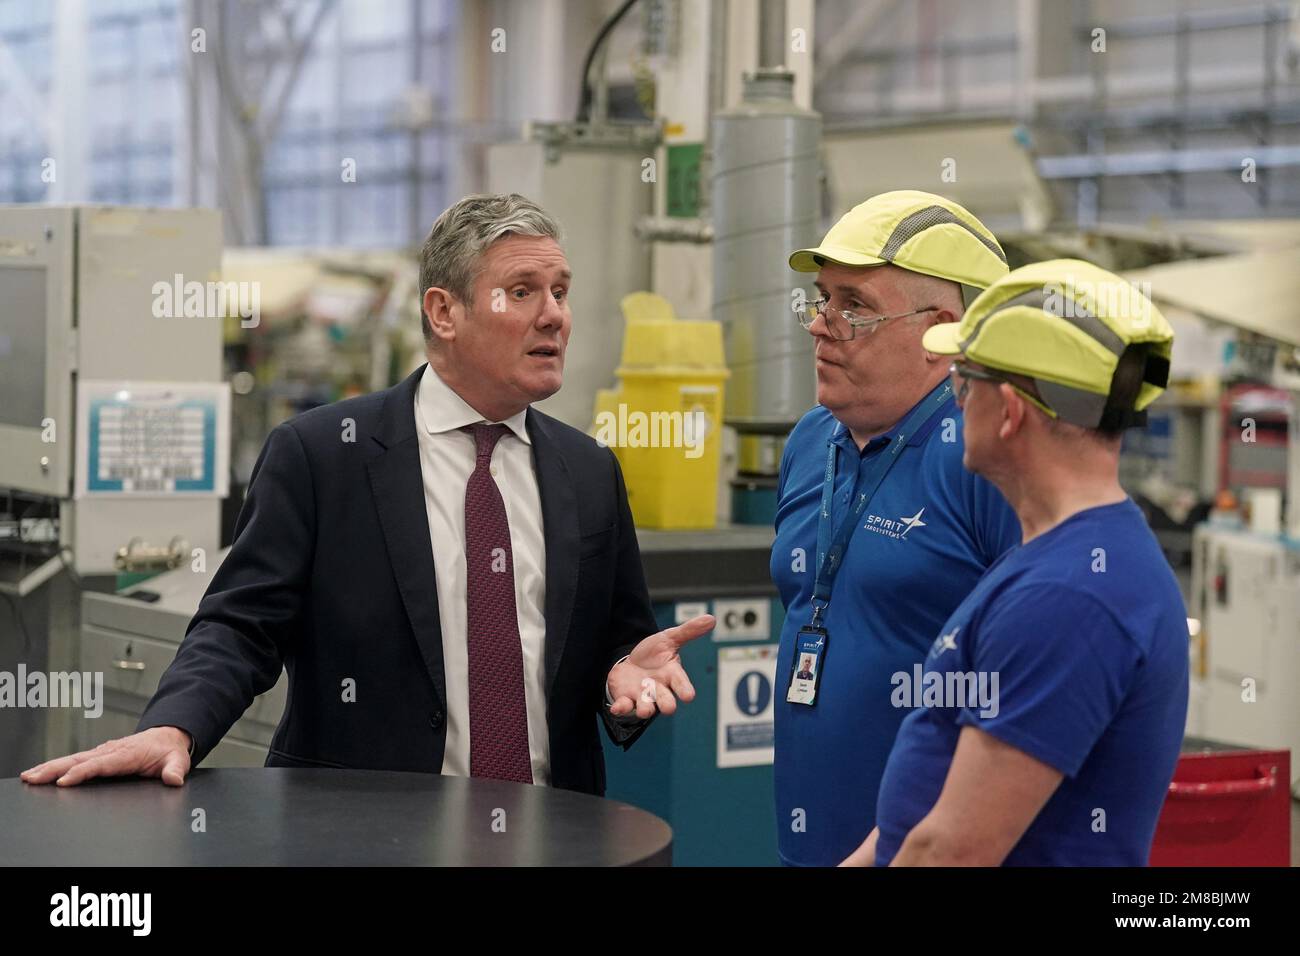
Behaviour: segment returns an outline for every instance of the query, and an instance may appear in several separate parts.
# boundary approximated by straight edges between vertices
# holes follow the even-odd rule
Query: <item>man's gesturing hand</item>
[[[705,614],[645,638],[637,644],[627,659],[614,666],[607,678],[610,694],[614,701],[610,711],[614,716],[624,716],[635,710],[637,716],[644,719],[653,716],[656,707],[667,715],[676,711],[676,696],[686,703],[694,699],[695,691],[681,663],[679,651],[683,645],[711,631],[716,623],[714,616]]]
[[[190,769],[189,734],[175,727],[163,726],[148,729],[124,738],[108,741],[93,749],[48,761],[23,772],[19,777],[28,784],[46,784],[54,781],[60,786],[73,786],[95,777],[126,776],[160,777],[166,785],[180,786]]]

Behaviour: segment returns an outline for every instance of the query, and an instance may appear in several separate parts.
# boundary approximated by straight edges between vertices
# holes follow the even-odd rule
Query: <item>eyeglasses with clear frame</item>
[[[828,298],[822,297],[795,308],[795,313],[801,327],[810,332],[812,325],[819,316],[823,318],[827,333],[830,338],[841,341],[853,340],[858,330],[866,330],[866,334],[872,334],[877,327],[887,321],[935,310],[936,307],[926,307],[890,316],[864,315],[852,311],[836,309],[830,306]]]

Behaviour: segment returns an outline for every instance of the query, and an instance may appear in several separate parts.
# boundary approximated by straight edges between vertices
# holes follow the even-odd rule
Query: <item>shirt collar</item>
[[[426,366],[417,390],[416,401],[421,413],[421,423],[428,434],[439,434],[456,430],[469,425],[483,422],[487,420],[466,402],[433,370],[431,364]],[[531,444],[525,424],[527,412],[526,408],[500,423],[507,426],[515,436],[527,444]]]
[[[940,383],[913,406],[887,433],[870,440],[862,450],[863,455],[877,450],[887,444],[897,432],[898,428],[911,414],[915,409],[928,400],[931,396],[945,387],[946,381]],[[835,427],[831,436],[831,441],[846,450],[857,452],[857,447],[847,426],[835,419]],[[942,419],[941,415],[934,415],[911,435],[906,446],[915,446],[920,445]],[[950,396],[941,408],[951,409],[954,399]]]

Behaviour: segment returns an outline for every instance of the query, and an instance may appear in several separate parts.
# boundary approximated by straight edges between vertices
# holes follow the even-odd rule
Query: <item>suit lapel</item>
[[[385,400],[378,434],[371,437],[378,447],[367,465],[371,487],[396,582],[427,670],[445,710],[447,700],[435,569],[431,547],[414,412],[415,393],[424,370],[424,365],[403,382],[389,391]]]
[[[579,547],[579,532],[577,522],[577,496],[566,464],[547,418],[530,407],[525,420],[531,441],[541,503],[545,544],[545,636],[544,659],[546,696],[549,700],[569,629],[576,591]]]

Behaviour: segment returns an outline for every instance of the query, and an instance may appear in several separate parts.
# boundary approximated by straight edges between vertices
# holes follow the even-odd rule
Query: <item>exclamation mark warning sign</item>
[[[718,717],[717,766],[721,768],[746,766],[769,765],[773,762],[774,728],[773,695],[778,644],[767,644],[742,647],[723,647],[718,650]]]

